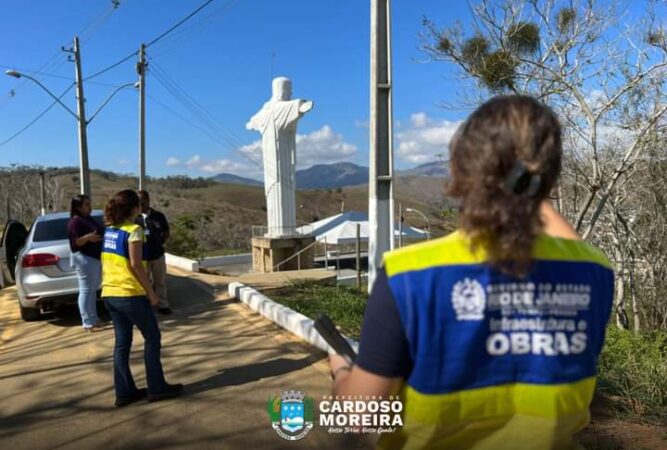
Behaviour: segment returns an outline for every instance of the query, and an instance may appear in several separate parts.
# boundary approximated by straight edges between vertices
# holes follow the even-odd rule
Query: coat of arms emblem
[[[272,422],[272,426],[276,431],[278,435],[287,440],[298,440],[303,438],[310,430],[313,426],[313,398],[305,396],[304,392],[291,390],[282,392],[280,396],[269,397],[267,404],[267,411]]]
[[[483,286],[477,280],[467,278],[457,282],[453,287],[451,297],[453,307],[455,311],[457,320],[461,321],[476,320],[483,320],[486,303],[486,296]]]

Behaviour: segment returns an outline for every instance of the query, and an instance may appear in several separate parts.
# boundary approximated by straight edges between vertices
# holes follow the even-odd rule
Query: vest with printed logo
[[[408,342],[413,368],[403,388],[404,426],[395,433],[382,435],[379,448],[521,449],[576,448],[571,437],[589,422],[589,407],[594,391],[597,360],[602,347],[613,299],[613,274],[610,262],[598,249],[582,241],[567,240],[540,235],[533,248],[534,263],[530,275],[522,279],[503,274],[489,265],[483,249],[473,252],[468,238],[459,231],[446,237],[387,253],[384,262],[388,280]]]

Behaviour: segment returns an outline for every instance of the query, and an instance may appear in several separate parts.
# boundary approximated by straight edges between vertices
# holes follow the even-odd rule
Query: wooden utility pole
[[[75,36],[73,49],[77,90],[77,110],[78,120],[79,142],[80,170],[80,189],[82,194],[90,196],[90,175],[88,155],[87,130],[87,122],[85,112],[85,100],[83,86],[83,82],[79,38]]]
[[[394,248],[393,166],[392,91],[390,0],[371,0],[371,54],[370,99],[369,192],[369,238],[368,259],[369,263],[368,282],[369,293],[372,287],[384,253]]]
[[[137,64],[137,71],[139,75],[139,190],[145,189],[146,166],[145,159],[145,78],[146,66],[147,66],[145,58],[145,44],[142,43],[139,51],[139,61]]]

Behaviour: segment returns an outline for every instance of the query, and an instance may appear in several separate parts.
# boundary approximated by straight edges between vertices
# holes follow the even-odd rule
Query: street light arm
[[[87,121],[87,124],[90,124],[92,121],[105,106],[109,103],[113,96],[121,90],[127,87],[135,86],[137,84],[135,83],[127,83],[127,84],[120,86],[113,91],[103,102],[97,109],[90,117]]]
[[[427,236],[430,240],[430,230],[431,232],[430,226],[430,222],[425,214],[418,210],[413,208],[406,208],[406,212],[414,212],[418,214],[425,220],[427,227]]]
[[[77,121],[79,120],[79,116],[66,105],[62,101],[37,79],[29,75],[28,75],[14,71],[6,71],[7,75],[12,76],[19,78],[23,77],[29,79],[35,83],[41,88],[59,104],[63,107],[73,116],[74,116]]]

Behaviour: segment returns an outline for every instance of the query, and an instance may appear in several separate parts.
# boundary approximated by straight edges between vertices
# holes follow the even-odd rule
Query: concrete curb
[[[166,253],[165,258],[166,265],[176,267],[188,271],[195,272],[199,272],[199,262],[194,260]]]
[[[330,346],[324,340],[315,329],[313,320],[289,308],[270,299],[253,288],[247,286],[239,282],[231,282],[228,287],[228,291],[231,296],[238,299],[252,309],[268,319],[319,349],[329,353],[334,353]],[[358,352],[358,342],[346,336],[345,337],[350,343],[354,350]]]

